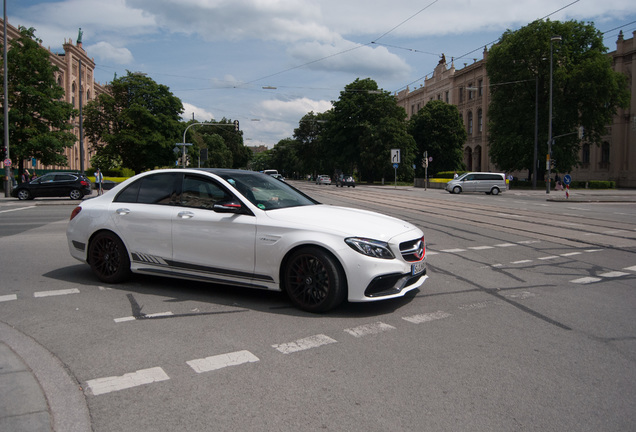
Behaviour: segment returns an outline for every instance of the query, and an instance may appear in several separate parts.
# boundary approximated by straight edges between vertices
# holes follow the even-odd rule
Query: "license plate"
[[[423,260],[413,264],[412,263],[412,267],[411,271],[412,275],[416,275],[421,273],[425,271],[426,267],[426,262],[427,261]]]

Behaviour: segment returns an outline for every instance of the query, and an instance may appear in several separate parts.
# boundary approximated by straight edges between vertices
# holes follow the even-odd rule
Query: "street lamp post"
[[[549,102],[549,113],[548,146],[548,153],[546,157],[547,169],[546,194],[550,194],[551,164],[551,158],[553,138],[552,135],[552,121],[553,99],[553,42],[559,41],[563,40],[561,36],[553,36],[550,40],[550,79]]]

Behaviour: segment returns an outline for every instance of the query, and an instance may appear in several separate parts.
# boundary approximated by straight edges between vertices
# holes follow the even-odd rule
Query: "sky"
[[[157,83],[165,85],[183,102],[185,120],[210,121],[224,119],[239,120],[246,145],[272,147],[282,139],[292,137],[300,119],[309,112],[319,113],[330,109],[344,87],[358,79],[372,78],[382,90],[394,92],[423,85],[425,76],[431,76],[443,53],[449,64],[452,57],[456,70],[481,59],[484,47],[490,48],[506,30],[516,30],[537,19],[590,21],[603,33],[606,46],[613,52],[620,29],[628,39],[636,29],[636,7],[633,0],[391,0],[137,0],[5,0],[8,22],[14,26],[34,27],[44,47],[63,54],[64,40],[76,40],[81,27],[83,48],[96,63],[95,80],[105,84],[128,72],[144,72]]]

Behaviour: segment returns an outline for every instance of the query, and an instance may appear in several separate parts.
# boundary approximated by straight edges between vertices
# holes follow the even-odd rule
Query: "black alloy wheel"
[[[24,189],[22,189],[17,192],[17,196],[19,200],[28,200],[33,199],[32,195],[31,194],[28,190]]]
[[[83,198],[83,193],[78,189],[72,189],[69,194],[70,198],[73,200],[79,200]]]
[[[90,243],[88,259],[93,272],[101,281],[109,283],[117,283],[125,281],[131,275],[130,266],[130,259],[124,244],[118,236],[111,232],[105,231],[97,234]]]
[[[342,302],[346,295],[346,280],[343,269],[338,262],[332,255],[317,247],[305,247],[294,252],[287,260],[283,278],[285,290],[293,304],[300,309],[313,313],[324,312],[334,308]]]

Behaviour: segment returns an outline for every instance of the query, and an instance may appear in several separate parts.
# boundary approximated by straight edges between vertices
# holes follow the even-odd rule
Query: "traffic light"
[[[238,120],[234,120],[235,131],[237,131],[238,133],[239,129],[239,122]]]

